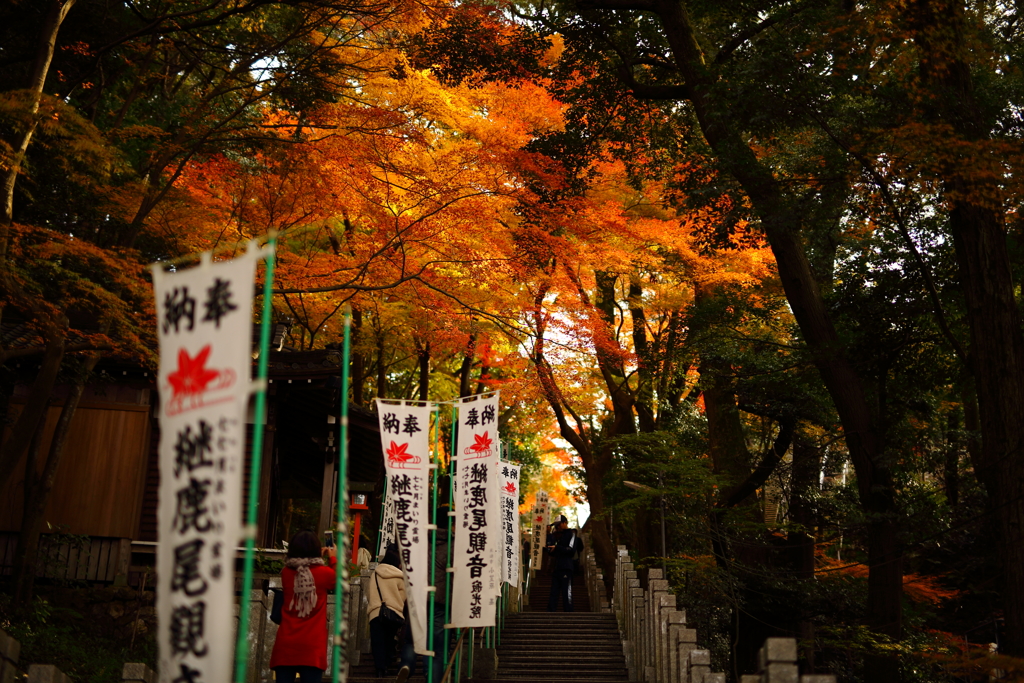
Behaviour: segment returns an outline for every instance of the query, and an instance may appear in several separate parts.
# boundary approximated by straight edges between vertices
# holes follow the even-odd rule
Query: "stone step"
[[[503,641],[498,648],[499,652],[517,653],[528,652],[549,651],[551,647],[551,641],[542,642],[522,641],[509,642]],[[605,641],[579,641],[571,646],[576,651],[619,652],[621,648],[621,642],[617,640],[609,640]],[[561,642],[558,647],[563,647]]]
[[[567,680],[592,680],[599,670],[601,678],[616,679],[623,681],[628,680],[628,671],[626,667],[604,667],[593,671],[587,668],[583,668],[573,665],[560,667],[519,665],[513,668],[505,668],[499,664],[498,671],[498,678],[516,677],[534,680],[544,677],[559,678]]]
[[[529,645],[542,644],[542,649],[546,649],[556,645],[566,648],[569,644],[576,645],[591,643],[599,643],[603,645],[612,644],[619,647],[621,643],[619,636],[612,634],[605,636],[588,638],[577,634],[570,637],[563,634],[524,634],[517,636],[507,635],[501,639],[498,646]]]
[[[566,657],[557,655],[539,656],[534,653],[528,652],[515,653],[501,652],[499,656],[499,666],[503,668],[522,663],[541,665],[545,664],[556,668],[566,663]],[[587,653],[585,665],[592,667],[601,666],[625,666],[625,657],[621,654],[612,654],[607,651]],[[580,652],[573,651],[574,655]]]

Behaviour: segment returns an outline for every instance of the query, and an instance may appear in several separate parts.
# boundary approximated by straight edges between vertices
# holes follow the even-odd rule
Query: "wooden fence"
[[[131,539],[106,537],[70,537],[66,535],[43,534],[40,540],[40,550],[36,576],[60,580],[95,582],[113,582],[118,575],[127,577],[131,558]],[[0,575],[11,575],[13,571],[18,533],[0,532]]]

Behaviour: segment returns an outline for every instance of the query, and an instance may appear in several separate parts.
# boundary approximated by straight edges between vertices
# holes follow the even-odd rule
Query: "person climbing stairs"
[[[620,634],[613,614],[592,612],[583,576],[573,576],[572,589],[574,612],[546,612],[551,586],[550,573],[540,573],[534,577],[525,611],[506,615],[497,648],[497,679],[469,679],[476,683],[499,683],[503,681],[529,681],[533,683],[563,683],[567,681],[585,680],[589,683],[623,683],[629,680]],[[372,677],[372,666],[353,667],[349,680],[352,683],[376,683]],[[410,679],[410,683],[419,683],[425,680],[420,674]]]

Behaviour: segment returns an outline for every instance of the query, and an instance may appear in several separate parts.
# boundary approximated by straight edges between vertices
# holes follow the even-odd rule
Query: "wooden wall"
[[[140,520],[148,458],[150,430],[150,405],[90,403],[79,407],[74,416],[45,517],[47,522],[69,533],[108,537],[136,538]],[[23,463],[9,482],[0,482],[0,531],[18,531],[22,517],[24,468]],[[40,451],[40,459],[44,459],[60,410],[58,405],[48,410],[46,432]],[[20,406],[12,405],[12,412],[20,410]]]

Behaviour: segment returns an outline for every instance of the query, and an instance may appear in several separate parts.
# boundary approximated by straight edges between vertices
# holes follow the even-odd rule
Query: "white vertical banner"
[[[395,511],[394,500],[388,491],[389,487],[389,481],[385,480],[385,493],[381,516],[379,545],[373,561],[378,561],[384,554],[388,545],[393,542],[396,542],[395,531]]]
[[[162,683],[177,681],[232,681],[235,649],[234,566],[241,528],[246,411],[251,385],[252,350],[251,346],[252,308],[256,263],[266,254],[253,241],[245,253],[232,261],[213,262],[210,253],[202,253],[200,266],[167,273],[159,263],[152,268],[156,303],[160,356],[158,377],[160,438],[159,452],[160,482],[158,515],[157,592],[159,679]]]
[[[548,496],[545,491],[537,491],[535,502],[531,518],[532,532],[531,555],[531,569],[538,570],[542,567],[543,549],[546,543],[547,536]]]
[[[377,399],[378,414],[388,482],[387,493],[394,510],[394,536],[399,548],[405,580],[406,593],[415,651],[420,654],[432,654],[427,648],[427,604],[430,585],[430,562],[428,530],[430,497],[430,417],[434,409],[433,403],[390,403],[385,399]]]
[[[498,427],[498,393],[461,399],[458,404],[458,434],[455,454],[455,508],[457,525],[455,530],[453,560],[454,575],[451,602],[451,625],[455,627],[483,627],[495,625],[497,597],[500,593],[500,523]]]
[[[520,540],[518,506],[519,506],[520,466],[509,463],[501,463],[501,501],[502,545],[502,581],[514,587],[518,587],[519,583],[520,549],[521,545]]]

